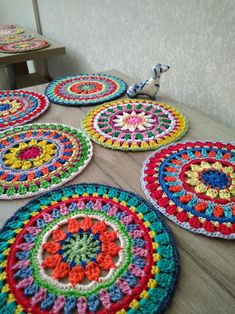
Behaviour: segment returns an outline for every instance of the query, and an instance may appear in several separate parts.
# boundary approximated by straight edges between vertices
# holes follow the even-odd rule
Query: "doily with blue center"
[[[45,92],[46,95],[52,103],[63,105],[74,106],[95,105],[115,99],[121,96],[126,92],[127,86],[125,82],[119,78],[114,76],[101,74],[80,74],[82,75],[67,76],[60,78],[56,79],[49,84],[46,89]]]
[[[145,162],[142,173],[142,186],[147,196],[156,207],[167,217],[186,229],[197,233],[201,233],[210,236],[231,239],[235,238],[235,144],[216,142],[198,142],[190,142],[180,143],[162,148],[161,150],[152,154]]]
[[[28,124],[28,125],[12,128],[0,133],[0,199],[9,199],[29,197],[52,189],[63,184],[72,179],[86,167],[91,159],[93,150],[91,142],[81,131],[66,125],[54,124]]]
[[[28,91],[20,90],[4,91],[0,92],[0,130],[4,130],[11,127],[18,125],[26,124],[26,123],[35,119],[47,110],[49,103],[47,97],[40,93]]]
[[[161,313],[169,303],[176,285],[179,269],[179,263],[177,251],[169,230],[160,217],[148,203],[136,194],[112,187],[96,184],[80,184],[53,191],[33,200],[17,211],[13,217],[8,220],[0,232],[0,265],[1,269],[0,284],[0,306],[2,311],[13,313],[78,313],[82,314],[91,313],[103,314],[108,313],[147,313]]]

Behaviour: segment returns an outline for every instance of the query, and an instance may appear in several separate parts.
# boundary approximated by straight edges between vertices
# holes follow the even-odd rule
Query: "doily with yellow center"
[[[235,145],[218,142],[185,142],[167,146],[154,153],[145,161],[142,173],[142,186],[147,196],[156,207],[167,217],[186,229],[194,232],[227,239],[235,239]]]
[[[0,92],[0,130],[4,130],[11,127],[24,124],[35,119],[47,110],[49,103],[47,97],[40,93],[28,91],[20,90],[15,90],[11,91],[4,91]]]
[[[12,34],[4,35],[0,35],[0,44],[16,43],[17,42],[26,40],[30,40],[34,38],[34,35],[32,34],[25,33],[21,34]]]
[[[174,108],[166,104],[160,103],[153,101],[137,99],[125,100],[111,102],[92,109],[85,117],[83,121],[83,127],[87,135],[95,142],[109,148],[121,150],[141,151],[146,150],[153,150],[158,148],[171,142],[179,140],[187,131],[188,126],[186,118]]]
[[[81,131],[65,125],[53,124],[30,124],[25,126],[12,128],[0,133],[0,199],[8,199],[21,198],[35,195],[59,186],[72,179],[86,167],[92,156],[92,145],[90,141]]]

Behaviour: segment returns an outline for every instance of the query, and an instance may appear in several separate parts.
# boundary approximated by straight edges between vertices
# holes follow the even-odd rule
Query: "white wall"
[[[31,0],[0,0],[0,24],[18,24],[30,29],[33,31],[36,31],[36,27],[32,2]]]
[[[52,77],[68,74],[96,72],[114,68],[124,72],[138,79],[144,79],[149,76],[151,67],[157,62],[169,64],[171,68],[162,78],[161,90],[170,96],[189,105],[197,108],[225,123],[235,127],[235,37],[235,0],[106,0],[38,0],[43,34],[62,43],[66,46],[66,55],[49,59],[49,70]],[[22,11],[22,3],[29,3],[29,1],[0,0],[0,10],[2,2],[7,3],[14,2],[17,10]],[[24,23],[32,23],[24,17]]]

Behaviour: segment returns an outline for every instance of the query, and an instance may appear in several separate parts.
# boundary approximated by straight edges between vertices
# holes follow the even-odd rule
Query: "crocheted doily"
[[[1,308],[4,313],[95,313],[99,314],[110,313],[122,314],[127,313],[160,313],[168,304],[176,285],[179,268],[178,254],[170,232],[160,217],[149,204],[135,194],[112,187],[95,184],[80,184],[59,189],[33,200],[16,212],[14,216],[8,220],[0,232],[0,254],[1,270],[0,283],[1,291],[0,296]]]
[[[13,24],[7,24],[3,25],[0,25],[0,36],[9,35],[19,34],[24,32],[25,31],[21,28],[20,28]]]
[[[142,185],[146,195],[155,206],[166,216],[184,228],[193,232],[200,233],[210,236],[231,239],[235,239],[235,145],[209,141],[205,142],[198,141],[196,142],[186,142],[167,146],[152,154],[145,162],[142,173]]]
[[[153,150],[173,141],[179,140],[187,131],[187,123],[186,119],[182,114],[172,107],[168,105],[154,101],[139,99],[135,99],[129,100],[125,99],[119,101],[107,103],[91,110],[85,117],[83,121],[83,127],[88,136],[97,143],[109,148],[123,150],[141,151],[146,150]]]
[[[0,36],[0,44],[14,43],[17,42],[26,40],[30,40],[34,38],[34,35],[32,34],[28,34],[22,33],[24,34],[12,34],[4,35]]]
[[[40,115],[48,108],[49,104],[47,97],[42,94],[36,92],[32,92],[21,90],[10,90],[6,91],[0,92],[0,131],[16,125],[24,124],[30,121],[36,119]]]
[[[28,40],[20,41],[16,43],[11,43],[3,45],[0,46],[0,52],[11,53],[16,53],[25,52],[29,51],[42,49],[47,47],[50,45],[47,41],[36,39],[31,39],[33,40]]]
[[[74,106],[91,105],[98,104],[118,98],[126,92],[127,86],[125,82],[119,78],[114,76],[107,75],[101,74],[80,74],[82,75],[68,76],[63,77],[55,80],[50,83],[46,88],[45,93],[51,102],[62,105],[70,105]]]
[[[0,133],[0,199],[7,199],[22,198],[35,195],[59,186],[72,179],[86,167],[92,156],[92,145],[89,139],[80,131],[74,128],[64,125],[54,124],[29,124],[24,126],[11,128],[5,131]]]

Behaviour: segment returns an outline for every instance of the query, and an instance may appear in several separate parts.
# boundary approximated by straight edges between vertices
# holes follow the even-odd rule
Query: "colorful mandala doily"
[[[14,216],[8,220],[0,232],[0,258],[1,268],[0,285],[1,289],[0,298],[2,311],[13,313],[80,313],[115,314],[162,313],[168,304],[176,285],[179,269],[179,263],[177,251],[170,232],[160,217],[148,203],[135,194],[112,187],[95,184],[80,184],[53,191],[33,200],[16,212]]]
[[[88,136],[97,143],[109,148],[121,150],[130,150],[134,151],[153,150],[158,148],[163,145],[180,139],[187,131],[188,124],[186,118],[178,111],[169,105],[153,101],[137,99],[129,100],[124,99],[119,101],[111,102],[92,109],[85,117],[83,121],[83,127]]]
[[[0,44],[16,43],[17,42],[21,41],[30,40],[34,38],[34,35],[32,34],[26,34],[22,33],[24,34],[12,34],[4,35],[0,36]]]
[[[46,88],[45,93],[51,102],[62,105],[78,106],[99,104],[108,101],[115,99],[121,96],[126,92],[127,86],[125,82],[119,78],[114,76],[107,75],[101,74],[80,74],[82,75],[68,76],[63,77],[55,80],[50,83]]]
[[[16,25],[14,24],[1,24],[0,26],[0,30],[15,29],[16,27]]]
[[[186,229],[196,233],[201,233],[209,236],[230,239],[235,239],[235,145],[218,142],[184,142],[167,146],[152,154],[145,162],[142,173],[142,185],[146,195],[155,206],[160,211],[167,217]]]
[[[12,128],[0,133],[0,199],[8,199],[23,198],[35,195],[52,189],[63,184],[72,179],[86,167],[92,156],[92,145],[89,139],[79,130],[65,125],[53,124],[28,124],[28,125]]]
[[[19,34],[24,32],[24,29],[20,28],[13,24],[7,24],[5,25],[0,25],[0,36],[10,35]]]
[[[47,97],[42,94],[35,92],[31,92],[22,90],[18,90],[12,91],[6,91],[0,92],[0,131],[1,131],[13,126],[18,125],[24,124],[30,121],[36,119],[40,115],[48,108],[49,104]]]
[[[47,41],[37,39],[34,39],[30,40],[26,40],[15,43],[11,43],[3,45],[0,46],[0,52],[11,53],[17,53],[30,51],[37,50],[41,49],[46,48],[50,45]]]

